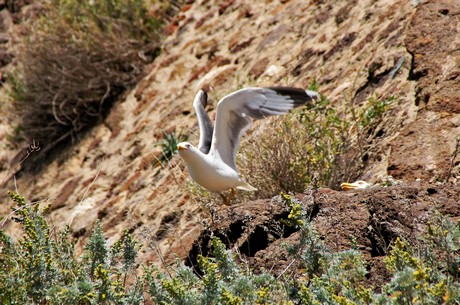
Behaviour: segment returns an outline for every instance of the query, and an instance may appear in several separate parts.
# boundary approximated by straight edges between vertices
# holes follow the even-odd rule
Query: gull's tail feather
[[[242,180],[241,181],[241,185],[240,185],[235,188],[247,191],[257,191],[257,188],[256,188],[252,186],[246,182]]]

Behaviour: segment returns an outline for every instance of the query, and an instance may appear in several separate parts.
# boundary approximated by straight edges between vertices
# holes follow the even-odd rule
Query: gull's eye
[[[192,145],[188,144],[186,146],[187,148],[191,148],[189,147]]]

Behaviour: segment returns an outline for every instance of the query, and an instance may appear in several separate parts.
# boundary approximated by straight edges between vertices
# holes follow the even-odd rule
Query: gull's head
[[[342,183],[340,187],[341,187],[342,190],[347,190],[364,189],[368,188],[373,185],[365,181],[360,180],[352,183]]]
[[[180,155],[182,152],[182,154],[189,150],[192,146],[190,143],[186,142],[182,142],[178,144],[177,143],[177,147]]]
[[[182,142],[178,144],[177,143],[178,152],[181,157],[185,159],[187,159],[187,156],[195,155],[197,151],[200,151],[191,144],[187,142]]]
[[[198,149],[191,144],[187,142],[182,142],[177,145],[178,151],[179,156],[187,163],[187,166],[192,165],[203,160],[203,153]]]

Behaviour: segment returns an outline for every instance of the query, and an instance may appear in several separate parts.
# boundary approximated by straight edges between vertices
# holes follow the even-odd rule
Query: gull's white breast
[[[208,155],[201,155],[205,158],[193,158],[186,161],[190,176],[199,184],[209,190],[215,192],[221,192],[242,185],[242,180],[236,171],[226,164]]]

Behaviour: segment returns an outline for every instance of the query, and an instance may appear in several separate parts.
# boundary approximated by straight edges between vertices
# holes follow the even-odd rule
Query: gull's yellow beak
[[[187,149],[185,145],[186,144],[181,143],[177,145],[178,150],[181,151],[186,151]]]
[[[365,181],[355,181],[357,182],[349,183],[342,183],[340,186],[341,189],[344,190],[364,189],[365,189],[371,186],[371,184]]]

